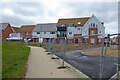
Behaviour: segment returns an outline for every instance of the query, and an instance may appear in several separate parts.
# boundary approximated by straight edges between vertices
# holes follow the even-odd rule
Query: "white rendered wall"
[[[79,27],[67,27],[67,38],[73,38],[74,36],[74,34],[82,34],[82,27],[78,26]],[[80,28],[80,30],[77,30],[77,28]],[[72,34],[69,34],[69,32],[72,32]]]
[[[93,23],[97,24],[98,34],[102,34],[103,35],[101,36],[98,36],[98,38],[103,38],[102,36],[106,36],[105,35],[105,28],[98,19],[97,20],[95,16],[92,16],[88,21],[83,27],[82,32],[82,36],[83,36],[89,35],[89,26],[92,22]],[[101,33],[98,32],[101,31]],[[86,30],[86,34],[85,32]],[[87,36],[86,38],[88,38]]]

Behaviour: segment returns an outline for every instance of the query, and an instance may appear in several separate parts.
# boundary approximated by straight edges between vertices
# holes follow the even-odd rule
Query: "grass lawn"
[[[76,50],[80,50],[92,48],[98,48],[102,46],[100,45],[88,45],[76,44],[68,44],[66,45],[66,49],[67,51]],[[54,46],[54,50],[57,51],[63,51],[64,49],[64,44],[55,44]],[[52,44],[51,47],[53,48]]]
[[[2,77],[5,78],[24,78],[24,76],[26,72],[26,66],[30,50],[30,48],[26,46],[22,45],[12,45],[8,44],[10,45],[6,44],[3,44],[2,47]]]
[[[119,47],[114,48],[114,47],[110,48],[107,48],[107,51],[106,56],[111,57],[120,57],[119,51],[120,51],[120,49],[117,48]],[[89,55],[97,56],[101,56],[101,51],[103,50],[100,49],[98,50],[94,50],[90,51],[82,52],[82,54]],[[105,49],[104,50],[105,52]]]

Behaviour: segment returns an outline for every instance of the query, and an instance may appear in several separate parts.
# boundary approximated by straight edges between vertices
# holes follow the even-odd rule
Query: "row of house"
[[[105,30],[104,23],[99,20],[95,15],[90,16],[92,17],[75,18],[71,18],[59,19],[57,23],[48,23],[33,25],[22,25],[20,28],[16,27],[11,27],[10,24],[6,23],[4,23],[1,25],[3,29],[2,30],[3,34],[2,32],[3,40],[4,40],[8,37],[10,33],[21,33],[23,35],[24,39],[33,39],[33,42],[39,42],[37,43],[44,42],[48,42],[49,39],[57,39],[55,40],[59,43],[63,43],[64,41],[65,36],[67,38],[67,42],[70,43],[88,44],[102,44],[103,39],[105,36]],[[9,27],[6,27],[7,26]]]

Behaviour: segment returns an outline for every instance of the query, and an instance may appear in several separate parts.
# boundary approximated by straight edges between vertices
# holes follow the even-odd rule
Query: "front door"
[[[75,43],[77,44],[78,43],[78,39],[75,39]]]

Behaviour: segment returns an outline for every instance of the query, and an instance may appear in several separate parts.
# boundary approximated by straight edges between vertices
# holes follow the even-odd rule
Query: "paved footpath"
[[[45,49],[38,47],[36,47],[30,46],[31,50],[28,61],[28,66],[26,76],[26,78],[78,78],[78,76],[77,76],[72,72],[67,69],[57,69],[57,66],[61,66],[60,65],[56,60],[52,60],[51,57],[51,55],[47,55],[47,52],[46,54]]]

